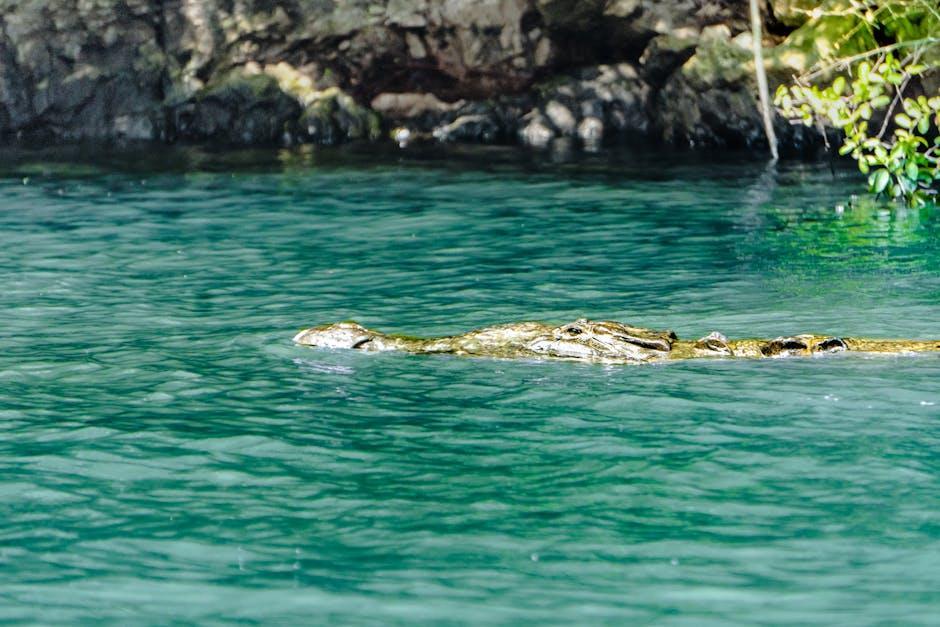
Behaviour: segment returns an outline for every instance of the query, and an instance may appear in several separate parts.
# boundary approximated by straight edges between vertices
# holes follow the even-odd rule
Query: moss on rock
[[[770,4],[774,17],[783,24],[789,27],[799,27],[813,16],[813,12],[823,3],[818,0],[771,0]]]
[[[849,13],[845,15],[821,15],[811,18],[787,37],[784,42],[770,51],[769,57],[773,65],[795,72],[803,72],[819,63],[853,55],[875,48],[878,44],[870,27],[861,16]]]

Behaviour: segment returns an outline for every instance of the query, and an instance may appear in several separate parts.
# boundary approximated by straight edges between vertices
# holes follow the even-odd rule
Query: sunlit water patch
[[[940,337],[940,220],[935,209],[896,211],[848,203],[857,181],[810,165],[684,160],[672,155],[608,155],[557,163],[522,153],[499,151],[372,156],[348,152],[217,155],[183,152],[93,162],[12,154],[0,181],[0,621],[63,623],[104,619],[113,622],[223,621],[514,622],[801,623],[933,622],[940,609],[940,358],[839,355],[810,360],[700,361],[637,367],[317,351],[290,344],[299,327],[350,318],[385,331],[433,335],[518,319],[612,318],[697,337],[715,329],[733,337],[803,332],[895,337]]]

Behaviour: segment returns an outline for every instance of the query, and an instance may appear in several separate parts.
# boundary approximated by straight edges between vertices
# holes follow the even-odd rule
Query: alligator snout
[[[369,330],[354,322],[343,322],[334,324],[310,328],[301,331],[293,337],[293,341],[299,344],[324,348],[335,348],[350,349],[361,348],[373,338],[373,334]]]

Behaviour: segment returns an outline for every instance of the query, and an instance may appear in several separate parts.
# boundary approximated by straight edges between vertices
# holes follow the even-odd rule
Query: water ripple
[[[716,329],[735,336],[803,332],[940,337],[940,221],[932,210],[884,213],[877,208],[830,209],[856,185],[805,165],[784,164],[775,172],[745,163],[666,163],[656,155],[551,165],[485,149],[482,161],[458,151],[437,162],[420,154],[376,165],[345,154],[283,153],[279,162],[187,152],[183,171],[146,166],[11,160],[0,178],[0,341],[0,622],[108,622],[445,622],[658,622],[662,624],[933,621],[939,605],[940,358],[838,356],[810,361],[692,362],[633,368],[538,362],[313,351],[289,343],[298,327],[349,318],[389,331],[445,334],[506,320],[609,317],[697,336]]]

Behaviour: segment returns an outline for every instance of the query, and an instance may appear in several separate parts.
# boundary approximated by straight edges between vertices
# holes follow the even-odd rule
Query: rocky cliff
[[[562,137],[592,145],[612,137],[646,137],[685,146],[759,146],[764,140],[753,87],[746,0],[0,0],[0,138],[43,142],[94,139],[181,141],[210,140],[238,143],[335,143],[352,139],[394,137],[403,142],[422,137],[446,141],[519,141],[540,146]],[[804,140],[782,121],[778,131],[791,146]],[[791,28],[768,11],[771,28]]]

